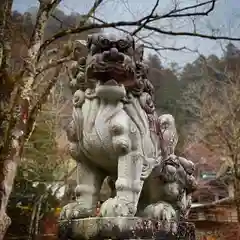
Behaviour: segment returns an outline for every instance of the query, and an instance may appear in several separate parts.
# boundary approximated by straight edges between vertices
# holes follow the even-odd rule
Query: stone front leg
[[[120,200],[125,201],[129,204],[131,205],[130,211],[130,215],[135,215],[141,191],[143,186],[143,182],[141,179],[142,170],[143,162],[143,157],[141,156],[136,152],[133,152],[125,156],[119,158],[118,167],[118,178],[115,184],[116,190],[116,197]]]
[[[159,201],[159,202],[152,204],[148,205],[140,215],[147,218],[159,220],[165,220],[169,221],[173,220],[177,220],[176,213],[176,212],[172,205],[168,203],[163,201]]]
[[[112,137],[112,143],[114,151],[118,158],[117,179],[115,183],[116,195],[114,198],[110,198],[102,205],[100,213],[103,216],[113,217],[120,216],[134,216],[137,210],[137,206],[142,188],[143,184],[143,181],[141,177],[143,165],[143,151],[141,143],[141,137],[138,131],[136,126],[124,111],[121,111],[116,117],[112,119],[110,126],[109,126]]]
[[[118,177],[115,183],[116,192],[116,196],[107,200],[108,201],[104,202],[101,208],[101,215],[110,217],[123,216],[133,216],[136,214],[138,201],[139,201],[139,197],[142,189],[143,183],[141,179],[142,167],[143,159],[137,152],[132,152],[124,156],[119,157],[118,166]]]
[[[85,163],[81,162],[78,167],[79,169],[78,180],[78,184],[75,191],[76,195],[76,200],[72,203],[67,204],[69,205],[64,206],[60,216],[61,219],[74,219],[95,216],[96,210],[96,206],[99,199],[100,190],[105,176],[96,168]]]

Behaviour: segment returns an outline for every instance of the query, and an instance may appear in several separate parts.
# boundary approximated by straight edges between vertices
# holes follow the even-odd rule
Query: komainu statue
[[[87,42],[88,55],[85,60],[81,62],[80,70],[76,73],[72,120],[67,132],[71,147],[71,154],[78,163],[81,170],[78,181],[79,183],[76,189],[76,201],[65,206],[61,213],[61,219],[76,219],[94,216],[102,183],[107,176],[114,182],[113,186],[114,196],[103,203],[100,210],[101,217],[127,217],[142,216],[157,219],[174,220],[176,221],[185,216],[189,208],[191,199],[190,195],[197,185],[193,176],[194,166],[192,162],[184,158],[175,155],[174,150],[178,140],[174,119],[169,113],[158,117],[155,110],[154,99],[154,89],[147,77],[148,71],[147,65],[143,63],[143,45],[136,46],[134,39],[130,36],[120,36],[100,33],[91,35]]]

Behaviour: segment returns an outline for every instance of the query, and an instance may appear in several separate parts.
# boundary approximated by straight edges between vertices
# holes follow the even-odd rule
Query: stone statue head
[[[87,44],[88,52],[88,56],[86,62],[86,75],[87,81],[90,79],[96,79],[96,94],[101,98],[123,98],[126,93],[126,88],[130,87],[135,85],[136,77],[136,66],[134,57],[135,45],[134,39],[129,35],[124,36],[109,34],[102,33],[89,36]]]
[[[178,138],[177,131],[174,118],[172,115],[168,114],[164,114],[159,117],[160,132],[161,131],[163,138],[163,145],[168,155],[174,154],[174,151],[178,142]]]

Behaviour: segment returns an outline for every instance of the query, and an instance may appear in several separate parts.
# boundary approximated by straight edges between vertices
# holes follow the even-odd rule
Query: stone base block
[[[103,218],[97,217],[80,219],[68,220],[61,220],[59,223],[59,240],[87,240],[122,239],[146,239],[169,240],[195,240],[195,232],[194,225],[184,222],[180,223],[172,222],[161,221],[157,221],[135,217],[131,218],[127,217],[121,217],[113,218],[107,217]]]

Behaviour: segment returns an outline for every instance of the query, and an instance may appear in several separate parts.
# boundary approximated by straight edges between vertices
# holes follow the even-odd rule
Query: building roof
[[[234,199],[230,197],[227,197],[220,200],[216,201],[215,201],[211,203],[204,203],[206,204],[202,203],[204,204],[199,203],[195,203],[191,205],[191,209],[209,208],[212,208],[214,206],[226,205],[230,205],[234,203]]]

